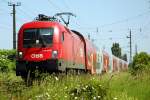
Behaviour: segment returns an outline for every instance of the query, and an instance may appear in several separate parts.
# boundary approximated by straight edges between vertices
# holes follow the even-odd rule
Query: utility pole
[[[132,35],[131,30],[130,28],[130,32],[129,36],[126,37],[130,39],[129,45],[130,43],[130,64],[132,61]]]
[[[13,49],[16,49],[16,8],[14,7],[19,6],[21,6],[21,2],[17,2],[17,4],[10,2],[8,2],[8,6],[12,6],[13,8],[13,12],[10,14],[13,14]]]

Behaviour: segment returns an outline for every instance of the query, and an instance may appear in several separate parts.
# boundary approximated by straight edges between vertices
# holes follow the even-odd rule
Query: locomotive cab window
[[[40,47],[45,46],[43,47],[51,46],[53,41],[53,37],[54,29],[52,28],[39,28],[37,29],[28,29],[24,30],[23,35],[23,47],[25,48],[36,47]]]
[[[42,42],[49,45],[52,44],[53,38],[53,32],[54,32],[53,28],[50,28],[46,29],[39,29],[39,39],[42,44]]]
[[[34,43],[35,45],[36,35],[36,30],[34,29],[28,29],[24,31],[23,36],[23,47],[28,48],[26,47],[31,47]]]

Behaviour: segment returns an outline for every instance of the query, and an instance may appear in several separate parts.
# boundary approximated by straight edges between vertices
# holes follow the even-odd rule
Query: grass
[[[150,92],[150,85],[149,87],[150,81],[150,74],[148,73],[141,75],[143,76],[135,77],[131,76],[130,73],[126,72],[117,73],[109,74],[105,74],[101,76],[99,75],[88,75],[90,74],[77,76],[71,75],[42,75],[41,81],[37,80],[34,81],[32,86],[29,87],[28,88],[20,77],[16,77],[14,72],[10,72],[12,73],[0,73],[0,96],[2,100],[7,100],[11,99],[16,100],[83,100],[81,99],[88,100],[149,100],[150,96],[149,94]]]
[[[112,96],[117,98],[121,98],[121,100],[149,100],[150,96],[149,94],[150,92],[150,88],[149,86],[150,82],[149,78],[150,80],[150,75],[149,73],[145,74],[143,74],[143,76],[137,78],[132,76],[128,73],[121,73],[117,75],[112,79],[110,89]],[[125,98],[128,97],[129,97],[129,99]]]

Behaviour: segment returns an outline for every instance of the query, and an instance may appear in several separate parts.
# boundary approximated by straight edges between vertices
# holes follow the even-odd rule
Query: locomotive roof
[[[45,25],[45,26],[56,25],[62,26],[62,24],[58,22],[44,21],[31,21],[33,22],[29,22],[22,25],[25,27],[32,27],[32,25],[37,26],[38,27],[39,25],[39,27]]]

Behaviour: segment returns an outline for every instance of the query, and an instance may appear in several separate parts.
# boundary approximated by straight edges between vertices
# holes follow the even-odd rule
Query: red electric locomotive
[[[39,17],[37,21],[30,22],[23,25],[20,29],[18,35],[18,55],[16,63],[16,75],[19,76],[27,77],[28,73],[29,72],[33,72],[37,70],[41,72],[64,72],[68,69],[82,70],[89,71],[92,73],[95,73],[96,65],[96,50],[94,46],[86,39],[83,36],[83,35],[76,31],[72,31],[57,21],[49,17],[43,15],[39,15]]]

